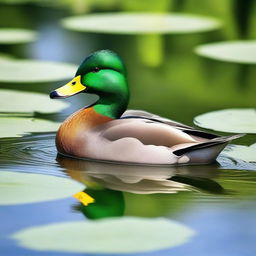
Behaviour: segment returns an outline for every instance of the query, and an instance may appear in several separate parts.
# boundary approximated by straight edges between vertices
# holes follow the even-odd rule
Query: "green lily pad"
[[[162,218],[153,219],[129,217],[110,218],[93,221],[84,221],[68,222],[29,228],[16,233],[12,237],[18,240],[19,244],[24,247],[31,249],[43,251],[57,251],[83,253],[107,253],[111,254],[118,253],[135,253],[159,250],[169,248],[183,244],[191,238],[194,233],[191,229],[176,222]]]
[[[77,31],[108,33],[125,34],[145,34],[154,33],[158,34],[160,33],[177,34],[201,32],[212,30],[219,28],[221,24],[217,19],[195,15],[185,14],[174,14],[138,13],[108,13],[106,14],[94,14],[83,16],[68,17],[62,20],[62,24],[65,28]]]
[[[10,60],[0,60],[0,82],[19,83],[45,82],[50,82],[68,79],[72,78],[76,72],[77,66],[73,64],[64,63],[60,62],[44,61],[36,60]]]
[[[39,174],[35,174],[18,172],[12,172],[5,170],[0,170],[0,205],[8,205],[40,202],[44,201],[55,200],[70,197],[74,194],[84,189],[84,185],[67,178]]]
[[[216,111],[206,113],[198,116],[194,118],[194,122],[197,126],[213,130],[226,132],[239,133],[256,133],[256,109],[250,108],[244,109],[227,109]]]
[[[256,64],[256,41],[247,41],[243,40],[245,41],[234,41],[220,42],[202,45],[197,47],[195,51],[196,51],[197,54],[208,58],[217,60],[221,61],[238,63],[251,64]]]
[[[252,162],[256,163],[256,143],[250,146],[238,145],[231,145],[222,152],[223,154],[223,155],[236,159],[242,160],[248,162]]]
[[[46,120],[34,118],[16,117],[0,117],[0,138],[7,137],[21,137],[22,135],[34,132],[52,132],[58,130],[59,127],[61,123]]]
[[[36,40],[37,38],[37,33],[34,31],[26,29],[12,28],[0,28],[0,44],[7,44],[26,43],[31,42]]]
[[[50,100],[49,95],[40,93],[28,92],[16,91],[12,90],[0,89],[0,113],[6,112],[9,113],[13,112],[14,113],[32,113],[36,112],[47,113],[51,113],[58,112],[68,107],[70,104],[66,102],[57,100]]]

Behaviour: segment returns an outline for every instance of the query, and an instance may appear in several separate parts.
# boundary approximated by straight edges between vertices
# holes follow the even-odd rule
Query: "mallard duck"
[[[134,164],[155,165],[194,164],[204,164],[213,162],[229,141],[242,135],[228,136],[224,137],[198,130],[194,128],[169,119],[164,118],[141,110],[126,110],[129,99],[129,90],[127,82],[125,66],[119,56],[115,53],[109,50],[101,50],[93,53],[85,59],[79,67],[74,78],[67,84],[49,93],[51,98],[64,98],[75,95],[79,93],[89,93],[98,95],[100,99],[92,105],[81,109],[74,113],[65,120],[58,130],[56,137],[56,144],[58,152],[63,155],[80,158],[92,159],[102,161],[111,161]]]

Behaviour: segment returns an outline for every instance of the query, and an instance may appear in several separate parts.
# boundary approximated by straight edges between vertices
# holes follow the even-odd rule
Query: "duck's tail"
[[[199,143],[194,145],[173,151],[173,155],[174,154],[178,156],[186,155],[190,159],[189,162],[192,163],[199,164],[210,163],[215,161],[217,157],[226,146],[228,143],[235,139],[237,139],[244,136],[246,134],[235,134],[237,135],[227,136],[223,136],[214,138],[206,142]]]

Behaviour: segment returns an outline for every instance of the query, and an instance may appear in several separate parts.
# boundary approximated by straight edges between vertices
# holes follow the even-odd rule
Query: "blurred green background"
[[[35,42],[24,44],[0,45],[0,51],[13,55],[18,58],[29,58],[70,62],[79,65],[84,58],[93,51],[101,49],[110,49],[116,51],[123,59],[127,66],[129,83],[131,90],[130,108],[144,109],[192,125],[192,120],[196,115],[213,110],[234,107],[255,107],[256,80],[255,65],[234,63],[208,59],[197,55],[194,50],[196,46],[211,42],[232,40],[251,39],[255,38],[256,6],[255,1],[229,0],[168,0],[150,1],[142,0],[138,1],[132,0],[121,1],[117,0],[76,0],[40,1],[2,0],[0,11],[0,27],[28,28],[39,32],[39,38]],[[178,34],[114,34],[78,32],[67,30],[61,26],[61,19],[69,16],[104,12],[144,12],[193,14],[208,16],[219,19],[223,26],[213,31]],[[20,85],[1,83],[1,87],[35,91],[48,92],[61,84],[56,82],[47,84],[24,84]],[[80,106],[85,102],[81,96],[72,101]]]

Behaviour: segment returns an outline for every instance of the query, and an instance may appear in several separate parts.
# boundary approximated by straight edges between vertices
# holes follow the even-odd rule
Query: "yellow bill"
[[[55,90],[50,93],[50,98],[55,98],[68,97],[74,95],[83,91],[87,88],[87,87],[82,84],[81,81],[81,75],[79,75],[72,79],[70,82],[63,86]]]

